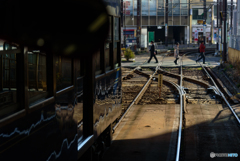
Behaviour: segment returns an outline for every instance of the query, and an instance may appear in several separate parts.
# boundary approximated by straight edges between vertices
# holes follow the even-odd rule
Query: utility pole
[[[220,17],[220,24],[221,32],[218,34],[221,35],[221,38],[219,43],[222,44],[222,35],[223,31],[222,24],[223,26],[222,21],[222,17]],[[219,7],[221,13],[222,11],[222,4],[223,6],[222,0],[220,0],[220,6]],[[219,14],[219,13],[218,12],[218,14]]]
[[[123,36],[124,38],[123,25],[123,18],[124,20],[123,15],[123,0],[121,0],[121,30],[123,33],[122,37]],[[124,46],[124,40],[123,42],[121,37],[121,41],[122,49]]]
[[[168,46],[168,0],[166,0],[165,9],[165,46]]]
[[[223,36],[224,37],[223,44],[223,51],[222,58],[223,64],[226,60],[227,48],[227,40],[226,42],[227,38],[227,33],[226,35],[227,29],[227,22],[226,24],[227,20],[227,0],[223,0],[223,22],[224,20],[223,24],[224,22],[223,27],[224,27]]]
[[[217,44],[216,49],[218,54],[219,39],[219,21],[218,23],[219,17],[219,0],[217,0]]]
[[[137,0],[137,36],[136,34],[137,38],[137,48],[138,48],[142,47],[140,46],[141,38],[141,0]]]
[[[207,14],[206,7],[206,0],[204,0],[204,21],[203,30],[203,34],[204,44],[206,44],[206,19],[207,15],[205,14]]]
[[[126,48],[126,2],[125,0],[124,7],[124,28],[125,32],[124,37],[124,48]]]
[[[233,0],[231,0],[231,24],[230,29],[231,33],[230,34],[232,35],[233,26],[232,28],[233,20]]]

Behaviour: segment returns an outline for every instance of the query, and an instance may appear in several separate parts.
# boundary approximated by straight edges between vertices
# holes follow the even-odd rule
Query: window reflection
[[[106,68],[110,66],[110,56],[109,43],[105,43],[105,58]]]
[[[150,16],[156,16],[156,0],[153,0],[149,1],[149,4]]]
[[[28,77],[29,87],[28,91],[29,99],[30,106],[41,101],[42,101],[48,97],[47,86],[46,60],[46,56],[44,53],[36,52],[28,52],[28,69],[29,75]]]
[[[109,27],[108,40],[109,40],[111,41],[112,37],[111,39],[112,33],[111,35],[112,27],[112,19],[110,15],[109,17]]]
[[[147,16],[148,14],[148,4],[149,4],[147,0],[143,0],[142,3],[142,16]]]
[[[16,55],[14,54],[6,54],[1,56],[3,56],[3,89],[6,90],[16,90]]]
[[[137,0],[134,0],[134,16],[137,16]]]
[[[83,73],[81,65],[82,65],[80,59],[79,59],[75,61],[76,65],[75,63],[76,69],[76,76],[79,77],[83,76]]]
[[[72,62],[70,58],[64,58],[59,56],[55,62],[56,70],[56,77],[57,87],[57,91],[61,90],[72,85]]]
[[[114,51],[114,66],[117,67],[118,67],[118,62],[117,64],[118,57],[118,53],[117,55],[118,49],[117,51],[118,43],[116,42],[114,42],[113,53]]]
[[[94,62],[95,66],[95,74],[97,75],[102,73],[101,68],[101,63],[100,59],[101,61],[100,57],[101,53],[100,55],[100,50],[98,51],[97,52],[94,56],[94,60],[95,64]]]
[[[115,17],[114,25],[115,35],[115,40],[119,40],[119,18],[117,18]]]
[[[14,113],[20,110],[20,107],[18,103],[17,96],[16,76],[16,54],[3,54],[1,55],[0,56],[0,119],[1,119]]]

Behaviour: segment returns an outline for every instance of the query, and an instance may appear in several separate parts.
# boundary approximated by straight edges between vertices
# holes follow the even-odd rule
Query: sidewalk
[[[197,49],[199,45],[197,44],[182,44],[184,45],[179,45],[179,49]],[[169,43],[167,47],[164,45],[156,45],[158,44],[155,45],[156,49],[170,49],[174,47],[174,45],[170,44]],[[216,44],[206,44],[206,46],[205,44],[206,48],[216,48]]]
[[[147,63],[147,62],[149,58],[149,53],[144,53],[146,54],[139,55],[135,55],[135,62],[122,62],[122,67],[136,67],[140,65],[142,65],[142,67],[155,67],[157,64],[156,65],[155,60],[153,57],[150,63]],[[168,67],[175,67],[180,65],[176,65],[175,66],[174,60],[176,59],[172,56],[168,56],[167,57],[168,53],[161,53],[163,54],[158,54],[157,57],[158,60],[161,65],[161,66]],[[196,67],[201,65],[198,63],[196,63],[197,55],[199,54],[191,54],[193,55],[185,56],[183,58],[183,66],[189,66]],[[205,66],[219,66],[221,57],[216,57],[211,54],[210,55],[206,55],[206,57],[205,62],[206,62]],[[200,63],[202,63],[202,60],[200,60]],[[179,64],[179,60],[178,59],[178,64]],[[180,55],[180,59],[182,58]]]

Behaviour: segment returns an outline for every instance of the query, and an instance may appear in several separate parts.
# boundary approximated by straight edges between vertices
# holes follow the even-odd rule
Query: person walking
[[[176,43],[174,47],[174,54],[175,62],[174,60],[175,65],[177,65],[177,61],[179,58],[178,59],[179,55],[179,43]]]
[[[204,43],[202,40],[200,47],[199,46],[201,57],[200,58],[196,60],[196,64],[199,60],[203,59],[203,64],[205,64],[205,48]]]
[[[157,64],[158,62],[158,61],[155,55],[156,54],[155,51],[155,47],[153,43],[153,41],[151,41],[152,46],[151,47],[149,51],[150,51],[150,57],[148,61],[149,64],[153,56],[155,59]]]

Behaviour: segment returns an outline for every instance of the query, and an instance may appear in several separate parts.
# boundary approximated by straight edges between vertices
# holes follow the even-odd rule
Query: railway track
[[[125,74],[124,72],[122,79],[123,79],[123,99],[127,97],[127,100],[131,99],[132,101],[128,107],[129,108],[125,109],[124,113],[117,124],[113,127],[113,133],[134,104],[143,104],[143,102],[148,103],[154,103],[150,101],[152,100],[148,98],[148,102],[145,100],[144,102],[144,95],[146,92],[147,96],[150,92],[152,96],[154,93],[156,98],[157,94],[158,95],[156,91],[151,90],[152,86],[155,90],[158,79],[156,76],[157,76],[162,62],[164,59],[164,57],[156,67],[155,71],[152,74],[151,71],[140,71],[140,66],[139,66],[131,71],[126,71],[129,73]],[[178,130],[179,128],[178,138],[177,142],[178,142],[176,155],[176,160],[179,160],[180,152],[181,135],[182,123],[182,111],[184,103],[183,102],[184,93],[181,86],[182,83],[180,83],[180,85],[176,82],[164,79],[163,82],[164,86],[163,89],[166,89],[161,93],[165,93],[165,90],[174,91],[174,93],[172,97],[174,101],[171,102],[173,103],[177,103],[177,101],[180,105],[179,118],[179,125]],[[140,83],[141,81],[140,88],[144,83],[144,85],[139,93],[135,96],[136,94],[135,91],[139,91],[139,88],[135,86],[133,88],[135,89],[133,90],[134,91],[130,90],[135,93],[135,95],[130,94],[126,91],[124,90],[124,86],[125,82],[129,82],[130,79],[132,83],[133,82],[137,82],[136,80],[137,78]],[[167,96],[169,99],[169,95],[165,95],[165,100],[166,100]],[[124,96],[127,92],[129,94],[128,96]],[[160,98],[160,103],[164,102]],[[166,102],[164,103],[169,103],[169,101],[165,101]],[[147,82],[146,78],[148,78]],[[179,81],[182,82],[181,80]],[[132,98],[135,97],[134,99]]]
[[[177,130],[175,126],[175,131],[177,131],[177,136],[175,133],[175,140],[177,144],[172,143],[174,148],[175,148],[174,152],[175,156],[174,160],[191,160],[193,156],[195,157],[199,157],[199,151],[203,146],[197,147],[200,149],[192,149],[197,151],[195,155],[188,155],[189,149],[186,147],[192,147],[192,145],[188,145],[190,139],[186,136],[190,135],[190,130],[188,132],[189,122],[195,114],[198,118],[196,111],[200,111],[198,109],[195,111],[194,106],[202,105],[202,107],[207,109],[202,109],[202,111],[207,110],[211,111],[211,106],[219,109],[223,102],[228,107],[239,124],[240,122],[238,115],[235,112],[228,101],[229,96],[227,92],[223,92],[217,85],[212,77],[209,73],[210,69],[200,64],[201,66],[197,68],[185,67],[182,66],[184,60],[185,54],[180,59],[180,66],[176,68],[167,68],[161,67],[164,57],[156,67],[154,71],[149,69],[141,69],[141,65],[132,70],[127,71],[122,77],[123,81],[123,89],[124,87],[124,83],[128,84],[134,83],[138,85],[128,89],[130,91],[123,90],[123,98],[128,100],[128,104],[124,106],[123,110],[124,112],[119,121],[113,128],[113,132],[115,132],[120,123],[124,120],[130,110],[132,106],[137,105],[143,105],[160,104],[158,105],[167,104],[179,104],[178,117],[178,125]],[[159,92],[157,86],[158,74],[162,74],[164,75],[162,91],[161,92],[161,97],[158,96]],[[206,130],[208,131],[202,135],[208,135],[209,129]],[[125,95],[126,93],[131,95]],[[188,129],[185,131],[186,127]],[[196,142],[196,140],[192,140]],[[205,155],[202,156],[206,157]]]

